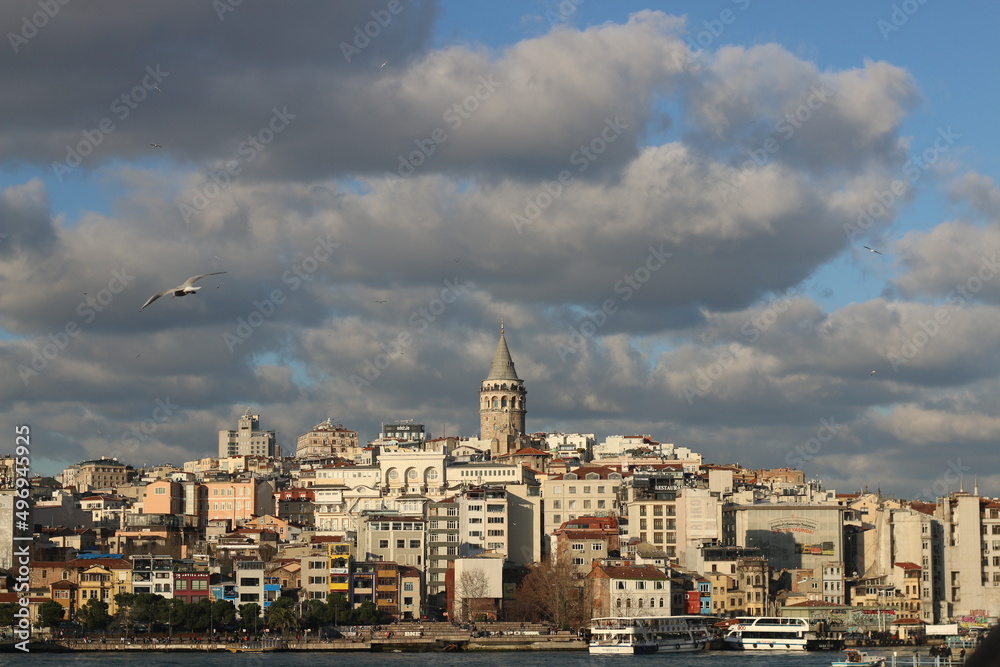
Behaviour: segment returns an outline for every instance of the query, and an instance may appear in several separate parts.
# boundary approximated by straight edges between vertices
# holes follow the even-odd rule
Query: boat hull
[[[611,645],[591,644],[589,650],[591,654],[599,655],[667,653],[684,652],[694,652],[704,650],[706,643],[702,643],[669,641],[664,643],[633,645]]]

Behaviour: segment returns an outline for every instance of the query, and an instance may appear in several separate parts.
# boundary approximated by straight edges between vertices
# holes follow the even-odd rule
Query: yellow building
[[[108,613],[114,615],[118,609],[114,598],[118,593],[132,593],[132,561],[121,559],[93,559],[93,563],[83,566],[79,575],[77,609],[92,599],[100,600],[108,604]]]
[[[328,546],[329,552],[329,594],[333,595],[339,593],[343,595],[346,600],[350,601],[351,563],[352,559],[351,552],[351,543],[329,542]]]

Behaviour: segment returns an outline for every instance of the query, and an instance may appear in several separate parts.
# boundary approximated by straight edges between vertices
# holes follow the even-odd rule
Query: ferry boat
[[[806,650],[817,642],[817,633],[811,629],[807,619],[790,617],[740,617],[732,624],[723,639],[728,648],[740,650]]]
[[[684,616],[606,617],[592,619],[590,628],[591,634],[589,649],[590,654],[644,654],[660,652],[690,652],[703,650],[710,640],[708,626],[717,619],[703,616]]]

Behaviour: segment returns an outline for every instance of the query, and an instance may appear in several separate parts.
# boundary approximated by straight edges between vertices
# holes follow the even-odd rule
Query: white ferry
[[[740,617],[732,624],[724,638],[727,648],[742,650],[805,650],[818,639],[816,632],[811,630],[807,619],[787,617]]]
[[[589,652],[593,654],[642,654],[660,652],[689,652],[703,650],[710,640],[708,627],[716,618],[692,615],[688,616],[638,617],[605,617],[592,619]]]

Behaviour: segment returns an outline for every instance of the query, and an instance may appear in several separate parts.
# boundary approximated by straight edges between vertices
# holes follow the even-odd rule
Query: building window
[[[396,548],[400,549],[405,548],[405,540],[403,539],[397,539],[396,542]]]
[[[576,557],[578,558],[573,558],[573,565],[584,565],[584,559],[582,558]]]
[[[571,545],[571,549],[575,551],[582,551],[585,549],[585,545],[582,543],[575,543]]]
[[[416,549],[420,548],[421,544],[420,540],[418,539],[412,539],[410,540],[409,541],[409,548],[412,549]]]
[[[414,590],[414,583],[412,582],[404,582],[403,587],[404,592],[413,592]]]
[[[383,539],[379,540],[379,548],[382,549],[387,549],[389,546],[389,540],[387,539]]]
[[[154,491],[155,495],[165,495],[166,493],[166,488],[161,486],[162,487],[156,487]]]
[[[592,550],[595,551],[601,551],[603,546],[604,545],[600,542],[594,542],[596,543],[592,543]]]

